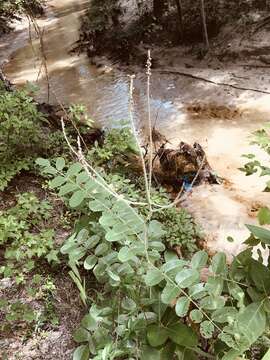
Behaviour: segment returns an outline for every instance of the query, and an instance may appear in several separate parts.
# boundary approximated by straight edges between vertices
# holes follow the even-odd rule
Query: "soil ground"
[[[56,267],[54,272],[46,263],[40,264],[40,268],[35,268],[35,273],[38,273],[45,278],[49,276],[55,285],[55,289],[51,298],[54,315],[59,319],[59,323],[53,326],[48,320],[41,324],[36,323],[34,327],[18,323],[0,334],[0,358],[4,360],[67,360],[72,358],[73,349],[76,345],[73,340],[72,335],[79,323],[85,311],[80,299],[77,288],[69,276],[67,266],[60,269]],[[54,219],[51,227],[55,229],[55,242],[59,247],[70,234],[71,229],[63,226],[60,220],[64,210],[62,201],[60,202],[41,186],[44,184],[44,179],[34,174],[23,172],[14,178],[7,189],[3,192],[0,192],[0,210],[2,211],[16,204],[16,195],[28,192],[34,193],[40,200],[49,199],[52,204],[54,204],[52,218]],[[33,275],[30,274],[23,285],[16,285],[15,281],[9,278],[0,280],[0,299],[11,300],[12,303],[18,301],[29,306],[39,312],[43,312],[45,308],[45,301],[43,297],[39,298],[30,296],[27,289],[31,287],[31,280]],[[3,321],[3,314],[0,309],[0,322]],[[0,253],[0,264],[5,261]]]

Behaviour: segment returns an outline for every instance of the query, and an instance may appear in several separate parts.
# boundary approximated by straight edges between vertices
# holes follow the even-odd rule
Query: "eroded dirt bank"
[[[152,55],[157,61],[152,73],[151,84],[151,94],[152,116],[157,128],[166,136],[173,145],[177,145],[181,140],[191,143],[196,141],[203,145],[211,165],[218,175],[226,180],[223,185],[196,187],[183,203],[192,213],[205,230],[209,248],[213,251],[225,250],[230,254],[235,254],[240,250],[242,240],[246,238],[247,233],[244,224],[256,222],[255,215],[259,206],[269,204],[270,194],[260,192],[264,187],[264,179],[260,179],[255,175],[248,178],[237,169],[246,161],[241,156],[245,153],[255,152],[259,157],[264,156],[256,147],[250,146],[248,136],[270,118],[270,76],[268,67],[249,67],[258,64],[258,56],[267,56],[269,49],[265,44],[265,34],[261,32],[261,37],[257,34],[253,41],[253,47],[248,54],[242,49],[237,41],[231,45],[231,52],[241,51],[241,57],[223,63],[215,58],[208,57],[200,61],[196,60],[187,52],[188,48],[153,49]],[[102,58],[94,61],[100,65],[91,65],[89,59],[84,55],[69,54],[78,36],[79,18],[89,3],[85,0],[53,0],[48,2],[45,17],[38,20],[39,27],[44,30],[44,49],[46,54],[50,87],[50,102],[55,103],[61,101],[65,103],[79,102],[85,104],[91,117],[101,126],[120,126],[122,120],[128,120],[128,110],[129,74],[136,74],[134,97],[136,122],[144,128],[146,120],[146,78],[143,67],[135,67],[123,68]],[[27,41],[28,29],[26,24],[24,29],[12,35],[1,44],[0,57],[9,61],[5,66],[6,75],[17,85],[22,86],[28,81],[37,83],[39,87],[37,98],[42,101],[47,101],[47,83],[45,73],[41,68],[39,42],[32,33],[32,42]],[[226,242],[227,236],[235,237],[235,243]]]

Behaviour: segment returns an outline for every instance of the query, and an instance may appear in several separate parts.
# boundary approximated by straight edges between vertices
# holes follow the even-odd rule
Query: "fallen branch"
[[[192,78],[196,80],[202,81],[216,85],[221,86],[225,86],[233,88],[238,90],[249,91],[257,92],[266,94],[270,94],[270,92],[263,90],[256,89],[252,88],[248,88],[235,85],[221,82],[216,82],[209,79],[194,75],[194,74],[179,71],[171,70],[159,70],[160,73],[165,74],[172,74],[181,76],[188,77]]]

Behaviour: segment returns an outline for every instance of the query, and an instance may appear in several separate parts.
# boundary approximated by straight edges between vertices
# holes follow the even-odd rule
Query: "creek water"
[[[254,153],[261,159],[265,155],[257,148],[249,144],[248,136],[270,118],[270,95],[248,91],[242,91],[181,76],[175,73],[165,74],[157,68],[153,70],[151,81],[151,103],[152,117],[157,127],[175,146],[182,140],[190,143],[197,141],[205,148],[210,164],[219,176],[226,179],[223,185],[202,185],[193,189],[192,193],[185,196],[182,204],[189,209],[204,229],[208,247],[211,251],[222,250],[232,255],[240,251],[242,244],[248,233],[245,227],[245,223],[256,223],[255,212],[260,206],[270,204],[270,195],[262,192],[266,181],[255,175],[247,177],[237,169],[245,162],[241,155],[245,153]],[[143,128],[146,122],[146,76],[143,68],[121,69],[118,65],[107,62],[107,66],[97,67],[90,64],[90,60],[83,54],[69,53],[78,38],[80,17],[90,2],[87,0],[53,0],[48,2],[45,16],[37,21],[43,34],[44,50],[46,56],[50,87],[50,102],[80,103],[85,105],[90,116],[98,125],[106,127],[120,126],[122,120],[128,120],[129,74],[136,74],[134,94],[134,112],[137,126]],[[37,100],[46,101],[48,97],[46,75],[41,65],[40,42],[33,33],[30,42],[28,23],[20,24],[20,29],[4,38],[0,46],[0,60],[6,58],[5,73],[19,88],[29,81],[38,84]],[[270,75],[259,71],[247,78],[246,70],[232,64],[226,69],[218,68],[210,70],[206,63],[193,64],[192,68],[186,69],[183,63],[178,64],[177,70],[182,69],[218,82],[228,82],[234,84],[237,78],[241,85],[269,91]],[[161,62],[161,69],[170,56],[177,60],[177,53],[165,52]],[[227,241],[228,235],[236,238],[233,243]],[[217,108],[216,104],[224,105],[224,108]]]

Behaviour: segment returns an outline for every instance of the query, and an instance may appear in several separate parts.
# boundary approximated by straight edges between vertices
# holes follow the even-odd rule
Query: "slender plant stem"
[[[151,53],[149,49],[148,52],[148,56],[146,68],[147,68],[146,74],[147,76],[147,103],[148,121],[149,141],[149,187],[150,199],[151,197],[152,178],[153,166],[153,139],[152,132],[153,126],[152,128],[151,112],[150,93],[151,73],[151,68],[152,64]]]
[[[142,150],[138,137],[134,121],[133,112],[133,97],[134,81],[135,75],[131,75],[133,76],[130,76],[130,82],[129,103],[129,117],[132,130],[137,146],[139,153],[140,158],[142,165],[144,178],[146,195],[149,211],[152,211],[151,196],[149,188],[148,177],[147,173],[146,166]]]

